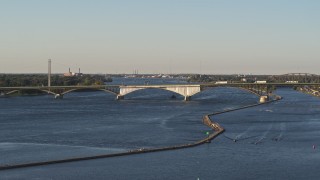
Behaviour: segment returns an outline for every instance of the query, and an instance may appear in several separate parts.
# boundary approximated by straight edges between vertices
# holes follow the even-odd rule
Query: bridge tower
[[[51,87],[51,59],[49,59],[48,62],[48,87]]]

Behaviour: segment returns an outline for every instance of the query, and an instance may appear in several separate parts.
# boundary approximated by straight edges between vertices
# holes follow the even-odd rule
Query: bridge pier
[[[184,99],[184,101],[191,101],[191,96],[185,96]]]
[[[117,95],[116,99],[119,100],[123,100],[124,98],[124,96],[122,95]]]
[[[266,96],[260,96],[260,100],[259,101],[260,103],[264,103],[268,101],[269,100],[269,96],[265,95]]]
[[[63,99],[63,94],[55,94],[54,98],[57,99]]]

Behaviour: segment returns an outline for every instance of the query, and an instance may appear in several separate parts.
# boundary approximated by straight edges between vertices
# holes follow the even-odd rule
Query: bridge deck
[[[229,87],[242,86],[267,86],[265,85],[274,86],[286,86],[290,87],[295,86],[320,86],[320,83],[232,83],[222,84],[208,83],[205,83],[201,84],[163,84],[155,85],[157,84],[151,85],[109,85],[89,86],[49,86],[51,87],[45,86],[32,86],[26,87],[28,86],[12,87],[0,87],[0,90],[19,90],[38,89],[42,90],[53,89],[96,89],[115,88],[126,87],[145,88],[152,88],[173,87],[200,87],[198,86],[205,87],[220,87],[218,86],[226,87],[231,86]]]

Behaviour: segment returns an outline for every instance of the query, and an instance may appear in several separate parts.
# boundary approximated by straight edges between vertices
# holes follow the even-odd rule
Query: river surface
[[[192,101],[184,102],[182,97],[178,95],[176,99],[169,99],[174,94],[168,91],[152,89],[138,91],[127,95],[124,100],[116,101],[114,95],[103,92],[74,92],[65,95],[63,100],[55,100],[51,95],[0,98],[0,165],[8,165],[33,162],[120,152],[124,152],[139,148],[151,148],[189,143],[202,139],[210,129],[202,124],[202,116],[209,113],[256,103],[260,100],[257,96],[236,88],[211,88],[192,97]],[[278,88],[275,93],[283,97],[281,101],[219,115],[211,117],[227,130],[210,143],[191,148],[176,150],[76,162],[43,166],[0,171],[0,179],[195,179],[320,179],[320,99],[288,88]],[[165,84],[186,83],[179,80],[170,79],[164,80],[126,79],[118,78],[112,84]]]

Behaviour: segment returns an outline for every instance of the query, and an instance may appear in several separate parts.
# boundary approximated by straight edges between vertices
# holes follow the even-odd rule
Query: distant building
[[[77,73],[71,72],[69,67],[69,72],[63,74],[65,78],[66,77],[70,77],[77,76],[81,76],[84,74],[80,72],[80,68],[79,67],[79,72]]]

